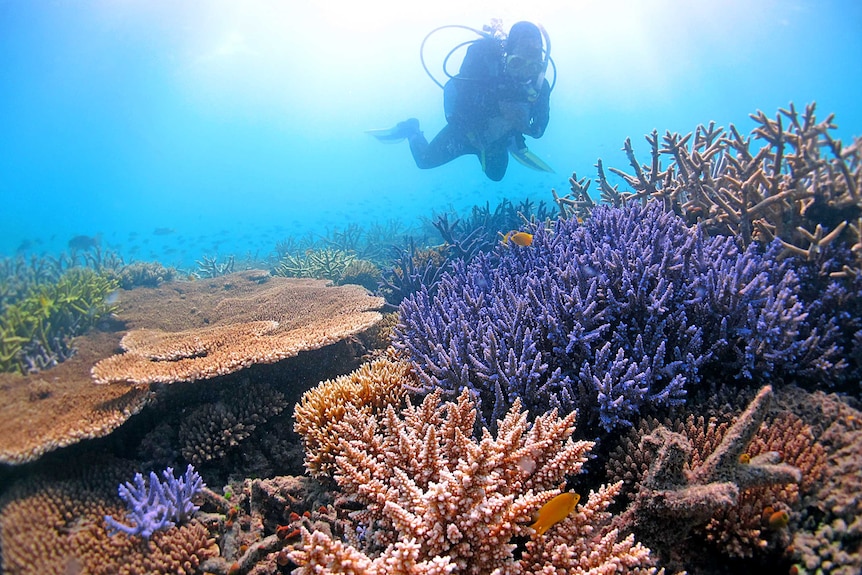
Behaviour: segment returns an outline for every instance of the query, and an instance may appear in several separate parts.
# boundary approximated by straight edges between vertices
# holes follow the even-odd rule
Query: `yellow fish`
[[[507,245],[510,240],[515,244],[522,247],[527,247],[531,245],[533,240],[533,235],[529,233],[513,230],[504,235],[502,241],[502,245]]]
[[[542,535],[551,527],[564,519],[573,511],[579,500],[580,496],[572,492],[565,492],[556,496],[543,505],[538,512],[536,521],[530,527],[534,529],[538,535]]]

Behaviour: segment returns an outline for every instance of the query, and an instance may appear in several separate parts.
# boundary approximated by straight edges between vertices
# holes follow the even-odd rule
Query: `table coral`
[[[349,405],[337,430],[342,439],[336,459],[336,480],[343,491],[363,507],[350,515],[354,528],[348,531],[348,544],[321,533],[303,530],[303,544],[290,555],[301,566],[296,573],[526,573],[558,568],[570,573],[625,570],[634,573],[653,573],[648,550],[611,528],[607,509],[621,485],[608,486],[590,494],[577,511],[528,544],[521,558],[514,557],[513,536],[530,536],[531,514],[561,492],[557,487],[566,475],[577,474],[587,458],[593,442],[572,440],[575,413],[559,418],[555,412],[539,416],[530,424],[518,400],[498,424],[496,435],[483,428],[479,440],[472,437],[477,416],[475,403],[465,389],[455,402],[442,403],[439,390],[427,396],[420,406],[409,405],[399,413],[391,406],[376,415]]]
[[[108,435],[147,405],[154,397],[149,389],[120,386],[95,386],[89,371],[95,362],[110,355],[116,348],[119,337],[111,333],[93,332],[74,340],[78,351],[75,356],[50,370],[25,376],[18,374],[0,374],[0,462],[18,465],[36,460],[46,453],[85,440]]]
[[[113,356],[97,363],[91,372],[96,383],[130,383],[140,385],[157,382],[170,383],[210,378],[234,372],[254,364],[273,363],[309,350],[322,348],[373,326],[383,317],[376,310],[384,304],[382,299],[371,296],[360,286],[328,287],[323,280],[295,279],[271,277],[265,272],[251,271],[183,285],[175,283],[123,293],[120,302],[125,311],[119,316],[131,324],[132,329],[120,342],[126,353]]]

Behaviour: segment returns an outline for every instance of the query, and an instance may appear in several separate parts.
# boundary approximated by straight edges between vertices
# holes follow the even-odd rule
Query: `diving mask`
[[[516,79],[523,81],[528,81],[537,77],[543,71],[543,64],[541,61],[523,56],[518,54],[511,54],[506,59],[506,72]]]

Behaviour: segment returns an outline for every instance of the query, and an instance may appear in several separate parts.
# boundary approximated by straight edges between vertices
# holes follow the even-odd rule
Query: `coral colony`
[[[107,515],[105,519],[110,535],[122,532],[130,536],[139,536],[148,540],[154,532],[166,529],[185,522],[200,508],[192,503],[192,498],[205,486],[201,477],[189,463],[185,473],[178,478],[174,477],[173,470],[170,466],[162,472],[165,482],[161,482],[155,472],[151,471],[148,483],[140,473],[135,474],[133,482],[126,482],[118,487],[119,497],[127,504],[128,518],[132,520],[133,525],[127,525]]]
[[[538,225],[531,249],[501,249],[501,254],[482,255],[444,275],[434,298],[424,289],[401,303],[401,320],[395,331],[395,346],[406,352],[417,367],[424,393],[438,387],[454,394],[467,387],[481,399],[485,425],[491,425],[519,398],[531,412],[542,413],[556,407],[564,412],[580,409],[586,423],[597,422],[606,430],[631,423],[631,418],[645,405],[675,405],[683,401],[686,387],[698,382],[706,370],[718,370],[742,380],[814,371],[827,375],[839,365],[838,349],[830,343],[836,328],[828,321],[811,326],[799,297],[800,283],[788,261],[776,262],[776,246],[739,249],[729,236],[708,237],[653,201],[645,207],[631,205],[621,208],[596,207],[583,225],[572,219],[558,221],[552,233]]]

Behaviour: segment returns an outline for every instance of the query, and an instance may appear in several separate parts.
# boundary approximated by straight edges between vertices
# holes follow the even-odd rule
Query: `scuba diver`
[[[500,181],[506,173],[509,152],[517,160],[534,169],[553,172],[551,168],[527,149],[524,136],[541,138],[549,122],[549,99],[552,87],[545,78],[550,55],[550,41],[545,31],[533,23],[522,21],[513,25],[505,38],[497,23],[497,34],[488,26],[480,39],[470,42],[458,74],[450,77],[444,87],[444,110],[447,124],[429,143],[420,129],[418,119],[410,118],[391,129],[368,131],[383,142],[395,142],[407,139],[416,165],[421,169],[435,168],[465,154],[477,155],[486,176],[493,181]]]

